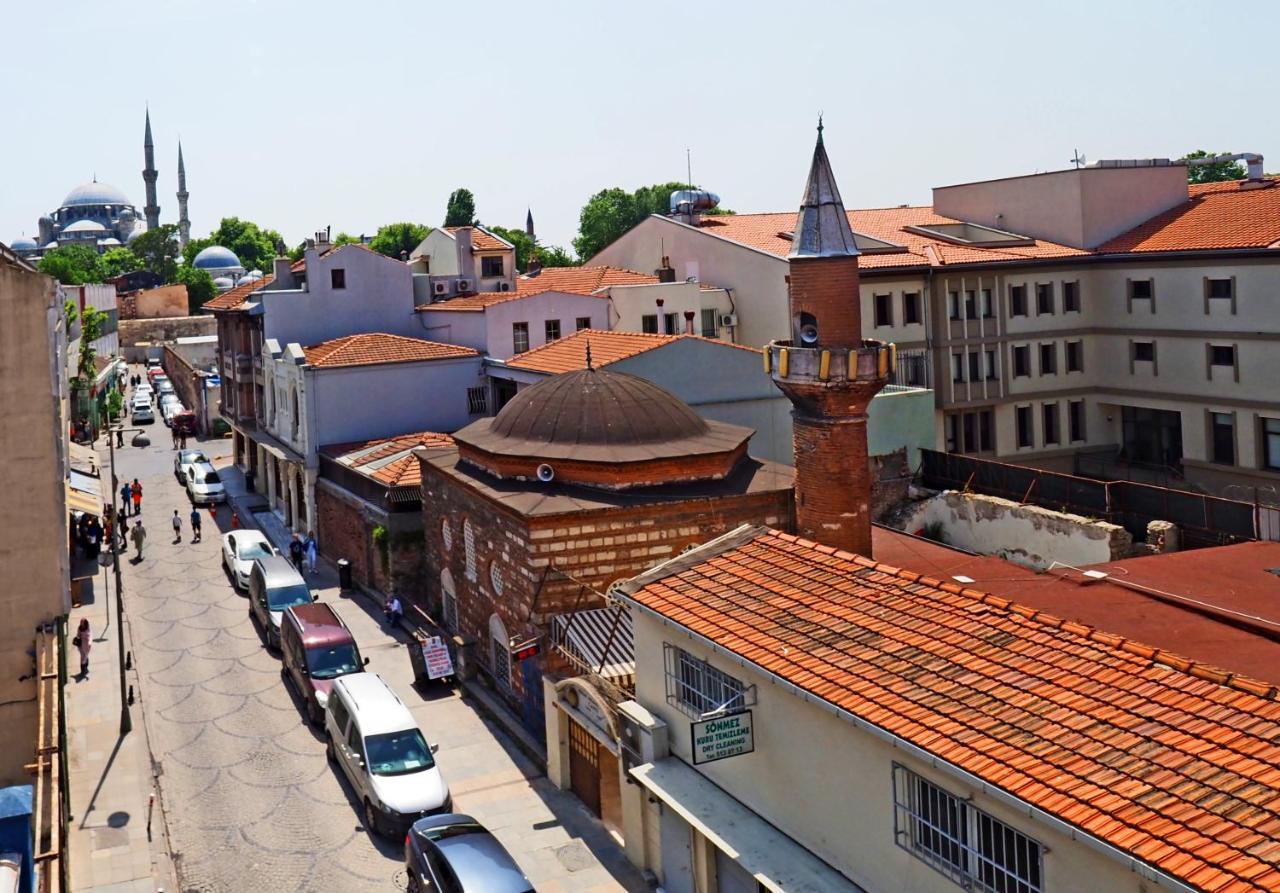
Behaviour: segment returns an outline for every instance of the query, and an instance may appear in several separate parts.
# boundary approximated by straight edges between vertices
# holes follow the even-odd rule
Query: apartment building
[[[863,328],[868,336],[898,344],[899,383],[932,386],[936,396],[938,448],[1060,469],[1189,479],[1214,492],[1241,495],[1240,487],[1280,488],[1280,404],[1270,383],[1280,375],[1280,322],[1268,300],[1280,283],[1280,181],[1266,177],[1188,187],[1183,164],[1153,161],[1115,164],[934,189],[933,206],[848,211],[860,258]],[[789,213],[706,217],[692,223],[655,215],[589,261],[638,267],[665,253],[679,276],[691,271],[733,295],[738,339],[753,344],[788,333],[784,295],[796,215]]]

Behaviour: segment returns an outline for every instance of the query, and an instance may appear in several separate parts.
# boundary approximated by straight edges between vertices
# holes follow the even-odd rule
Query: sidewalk
[[[69,838],[72,889],[80,893],[149,893],[178,890],[169,856],[163,818],[157,803],[148,837],[148,800],[154,784],[145,726],[140,703],[132,706],[133,730],[128,736],[120,737],[119,663],[113,571],[105,567],[86,585],[81,607],[73,609],[69,619],[66,700],[71,799]],[[89,676],[78,679],[79,653],[69,643],[82,618],[89,619],[92,643]],[[135,673],[127,672],[127,684],[138,691]],[[130,647],[126,623],[126,649]]]

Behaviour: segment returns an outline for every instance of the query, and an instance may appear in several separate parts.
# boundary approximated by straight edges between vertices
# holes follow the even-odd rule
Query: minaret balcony
[[[789,341],[773,341],[763,351],[765,371],[793,403],[801,415],[814,418],[862,415],[873,397],[888,383],[896,368],[896,344],[865,339],[859,348],[835,347],[799,347]]]

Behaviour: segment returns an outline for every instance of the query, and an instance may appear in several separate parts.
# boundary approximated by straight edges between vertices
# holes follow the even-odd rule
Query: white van
[[[428,744],[405,705],[379,675],[367,671],[339,677],[334,681],[325,709],[328,758],[342,768],[361,802],[366,829],[396,839],[403,837],[412,823],[423,816],[453,811],[449,789],[434,761],[434,748]]]

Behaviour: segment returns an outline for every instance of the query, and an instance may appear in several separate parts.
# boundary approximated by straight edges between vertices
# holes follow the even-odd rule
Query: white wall
[[[528,322],[530,349],[546,344],[546,321],[559,319],[561,338],[576,332],[576,318],[588,316],[591,320],[590,329],[608,330],[609,309],[607,300],[599,297],[555,292],[546,292],[535,295],[490,306],[483,313],[486,330],[486,343],[480,349],[495,359],[509,359],[514,355],[513,338],[513,323]]]

